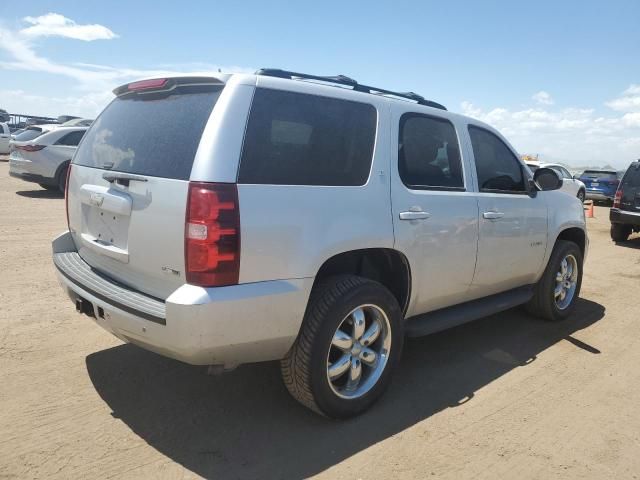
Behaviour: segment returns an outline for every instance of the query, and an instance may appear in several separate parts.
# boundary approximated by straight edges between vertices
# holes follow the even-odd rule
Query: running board
[[[524,286],[509,291],[446,308],[408,318],[405,324],[405,334],[410,337],[418,337],[438,332],[444,330],[484,317],[512,308],[525,303],[533,297],[533,285]]]

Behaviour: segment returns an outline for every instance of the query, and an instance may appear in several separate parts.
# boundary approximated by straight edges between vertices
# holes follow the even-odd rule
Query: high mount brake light
[[[154,89],[160,89],[166,86],[168,79],[151,79],[149,80],[144,80],[131,83],[127,85],[127,91],[136,91]]]
[[[237,284],[239,279],[240,253],[240,220],[237,188],[236,184],[228,184],[197,182],[190,182],[185,227],[185,265],[187,282],[194,285],[212,287]]]

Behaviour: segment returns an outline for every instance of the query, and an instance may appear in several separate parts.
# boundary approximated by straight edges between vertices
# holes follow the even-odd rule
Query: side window
[[[246,131],[238,178],[238,183],[253,184],[322,185],[331,186],[360,186],[367,182],[371,167],[376,132],[377,112],[372,105],[332,98],[298,93],[258,88],[255,94]]]
[[[59,139],[56,143],[56,145],[73,146],[77,146],[84,135],[85,131],[75,131],[68,134]]]
[[[517,193],[526,192],[521,163],[511,151],[496,135],[479,127],[469,126],[469,130],[474,154],[480,192]]]
[[[398,166],[400,177],[406,186],[417,189],[464,189],[464,182],[458,140],[453,124],[446,120],[413,113],[407,113],[400,118],[398,161]]]

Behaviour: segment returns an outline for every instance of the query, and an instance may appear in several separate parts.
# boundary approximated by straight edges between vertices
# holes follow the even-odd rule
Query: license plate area
[[[130,217],[101,209],[101,208],[89,205],[82,205],[83,211],[83,233],[97,243],[107,246],[111,246],[124,251],[128,250],[128,233]]]

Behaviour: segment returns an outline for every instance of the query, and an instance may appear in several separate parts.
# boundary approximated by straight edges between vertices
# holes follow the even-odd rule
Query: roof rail
[[[419,104],[447,111],[446,107],[436,102],[426,99],[422,96],[413,92],[396,92],[380,88],[364,85],[349,77],[343,75],[331,76],[320,76],[270,68],[264,68],[255,72],[256,75],[292,79],[316,80],[317,81],[342,85],[346,87],[350,87],[355,91],[389,96],[404,99],[412,100]]]

